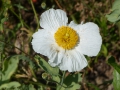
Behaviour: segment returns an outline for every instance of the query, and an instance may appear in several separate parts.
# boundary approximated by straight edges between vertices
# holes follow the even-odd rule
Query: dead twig
[[[55,0],[56,3],[59,8],[63,10],[63,9],[59,3],[58,0]]]

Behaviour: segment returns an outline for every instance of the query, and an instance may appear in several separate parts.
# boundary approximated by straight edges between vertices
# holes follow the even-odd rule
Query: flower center
[[[54,39],[55,37],[56,42],[59,46],[64,48],[65,49],[69,50],[75,47],[78,41],[79,37],[76,31],[71,28],[67,26],[63,26],[59,28],[58,29],[57,31],[54,35]]]

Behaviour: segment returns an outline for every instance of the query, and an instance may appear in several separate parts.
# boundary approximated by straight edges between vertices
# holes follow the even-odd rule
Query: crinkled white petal
[[[82,70],[83,68],[87,66],[87,61],[85,57],[84,58],[84,54],[83,56],[79,51],[75,50],[69,50],[68,52],[67,50],[63,58],[62,62],[58,67],[62,70],[68,70],[69,72],[73,72]]]
[[[74,29],[76,32],[79,31],[79,27],[82,26],[83,22],[82,20],[81,24],[78,24],[73,21],[71,21],[68,26]]]
[[[66,26],[68,22],[68,19],[66,14],[63,10],[57,9],[58,10],[50,9],[48,10],[43,13],[42,14],[40,18],[40,26],[43,28],[47,30],[51,29],[52,30],[56,30],[61,26]]]
[[[38,32],[34,33],[33,36],[32,45],[35,52],[39,53],[48,57],[49,59],[49,63],[50,61],[51,66],[53,66],[53,67],[59,64],[60,63],[61,63],[62,58],[64,55],[65,50],[57,45],[57,44],[54,39],[52,34],[49,32],[43,29],[44,30],[38,30]]]
[[[77,25],[74,21],[71,21],[68,26],[70,26],[72,28],[78,27],[78,23]]]
[[[78,46],[75,48],[78,50],[83,54],[85,55],[92,56],[96,56],[100,50],[102,42],[102,40],[101,36],[99,32],[99,27],[95,24],[91,22],[88,22],[88,23],[81,25],[79,25],[79,29],[77,26],[78,30],[77,31],[80,37],[80,41]]]
[[[50,51],[50,48],[53,47],[54,49],[55,43],[55,42],[52,34],[46,30],[38,30],[37,32],[33,34],[33,38],[31,43],[32,43],[33,48],[35,52],[42,54],[46,56],[48,56]]]
[[[58,51],[57,49],[55,53],[51,52],[50,53],[48,57],[49,57],[49,64],[54,67],[59,65],[63,59],[65,51],[66,50],[64,50],[61,48],[60,47]]]

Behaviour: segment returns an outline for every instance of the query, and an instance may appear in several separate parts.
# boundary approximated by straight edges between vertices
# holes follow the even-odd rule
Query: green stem
[[[58,84],[62,87],[67,88],[69,87],[62,85],[60,85],[62,84],[55,81],[49,80],[45,80],[47,81]]]
[[[3,30],[3,22],[2,24],[0,20],[0,33],[3,32],[4,28]],[[0,17],[0,19],[1,19],[1,18]]]
[[[24,22],[23,21],[11,8],[10,10],[20,21],[21,22],[30,30],[29,26]]]
[[[2,80],[2,53],[0,51],[0,80]]]
[[[36,31],[38,30],[39,26],[39,22],[36,11],[34,6],[32,0],[30,0],[31,5],[35,16],[37,22],[37,26]]]
[[[60,89],[58,90],[62,90],[61,89],[63,85],[65,74],[66,72],[64,70],[63,74],[60,85],[61,85]]]
[[[24,26],[21,15],[20,8],[18,8],[19,12],[20,21],[22,26],[23,28]],[[19,5],[20,7],[20,3],[19,1]]]
[[[48,87],[55,88],[57,87],[53,86],[45,85],[39,82],[40,83],[36,82],[34,82],[28,81],[31,83],[39,86]]]

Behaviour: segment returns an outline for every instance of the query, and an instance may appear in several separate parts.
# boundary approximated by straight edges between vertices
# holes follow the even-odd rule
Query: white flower
[[[35,33],[33,35],[32,45],[35,52],[39,53],[48,57],[49,59],[49,64],[54,67],[57,66],[62,70],[67,70],[70,72],[79,71],[85,67],[87,66],[87,61],[84,55],[92,56],[96,56],[100,50],[102,42],[102,40],[99,31],[99,27],[95,24],[91,22],[89,22],[85,24],[75,24],[72,20],[69,25],[67,16],[65,12],[59,9],[55,10],[54,9],[50,9],[42,13],[42,14],[40,18],[40,26],[44,29],[40,29]]]

